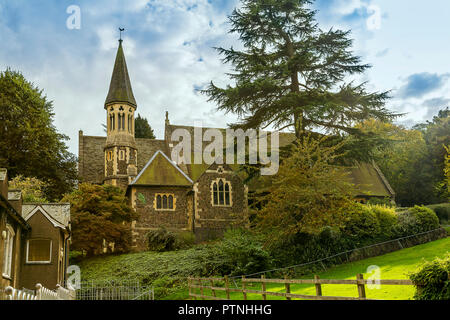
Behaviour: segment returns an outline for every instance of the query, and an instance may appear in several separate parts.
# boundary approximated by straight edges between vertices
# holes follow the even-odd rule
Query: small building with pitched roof
[[[23,203],[22,192],[8,188],[7,169],[0,169],[0,263],[2,270],[0,285],[0,290],[9,286],[16,288],[25,288],[33,291],[38,283],[49,289],[56,289],[58,285],[63,287],[66,285],[69,249],[70,227],[70,204],[66,203],[42,204]]]

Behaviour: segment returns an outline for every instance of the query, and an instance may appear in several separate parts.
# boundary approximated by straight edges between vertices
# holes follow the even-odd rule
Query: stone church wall
[[[163,227],[169,230],[174,231],[192,230],[190,216],[192,216],[192,196],[191,187],[169,187],[136,186],[132,188],[130,197],[132,204],[139,216],[138,220],[132,225],[133,238],[136,240],[134,244],[136,250],[143,250],[147,249],[147,242],[146,235],[149,230],[154,230]],[[174,204],[174,210],[156,210],[155,194],[173,194],[175,199]]]
[[[247,214],[247,193],[246,188],[241,179],[233,172],[229,168],[221,173],[214,171],[219,167],[215,164],[200,177],[194,186],[194,190],[196,190],[195,203],[195,219],[194,228],[197,241],[201,241],[221,237],[224,231],[229,228],[235,226],[241,226],[246,224]],[[212,193],[212,183],[219,178],[223,178],[231,183],[231,206],[213,206]]]

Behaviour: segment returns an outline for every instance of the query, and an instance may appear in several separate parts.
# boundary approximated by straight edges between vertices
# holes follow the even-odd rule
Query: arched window
[[[213,203],[214,205],[218,205],[218,187],[216,182],[214,182],[213,185]]]
[[[173,197],[174,196],[170,195],[168,197],[168,209],[171,209],[172,211],[173,207]]]
[[[168,210],[172,211],[176,209],[176,200],[174,196],[174,194],[156,194],[155,197],[156,201],[156,205],[155,209],[163,211],[164,210]]]
[[[225,198],[225,205],[229,206],[230,204],[230,188],[229,183],[226,183],[225,186],[225,192],[224,190]]]
[[[125,130],[125,115],[126,114],[122,113],[122,130]]]
[[[161,195],[157,195],[156,200],[157,200],[156,207],[158,209],[162,209],[162,199]]]
[[[218,188],[219,190],[219,205],[224,205],[224,184],[222,180],[219,180]]]
[[[110,117],[110,131],[116,130],[115,129],[115,114],[111,114]]]
[[[212,187],[212,202],[213,206],[231,206],[231,187],[230,182],[227,181],[223,179],[218,179],[218,181],[213,182]]]
[[[167,209],[167,195],[164,195],[163,198],[163,209]]]

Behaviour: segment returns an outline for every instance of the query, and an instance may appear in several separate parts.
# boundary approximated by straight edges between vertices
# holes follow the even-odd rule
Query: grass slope
[[[432,260],[436,257],[442,257],[449,251],[450,245],[450,237],[393,252],[380,256],[374,257],[359,261],[344,264],[331,268],[324,272],[317,274],[323,279],[356,279],[356,274],[360,273],[364,274],[364,278],[369,278],[373,273],[366,273],[368,267],[374,265],[380,267],[380,279],[409,279],[408,274],[413,271],[418,267],[426,260]],[[370,289],[366,286],[366,298],[388,300],[405,300],[412,299],[415,291],[414,286],[384,285],[378,289],[374,288]],[[322,295],[329,296],[358,297],[358,294],[356,285],[322,285]],[[291,285],[291,292],[300,294],[315,295],[315,289],[314,285]],[[272,284],[268,287],[268,291],[281,292],[285,292],[284,284],[281,286]],[[242,299],[242,294],[234,293],[230,295],[232,299]],[[252,294],[248,294],[248,299],[261,299],[260,295]],[[301,277],[305,279],[313,279],[313,274]],[[280,297],[268,297],[268,299],[280,299]],[[252,288],[258,290],[261,288],[256,286]]]
[[[146,252],[98,257],[85,260],[79,264],[83,280],[139,280],[142,285],[154,285],[156,292],[156,297],[167,299],[188,299],[188,294],[185,281],[181,282],[174,280],[192,275],[203,274],[204,262],[201,248],[192,248],[192,249],[161,253]],[[356,273],[363,273],[366,279],[371,275],[366,273],[368,266],[375,265],[380,267],[381,279],[408,279],[408,273],[414,271],[425,260],[431,260],[436,257],[443,257],[450,247],[450,237],[440,240],[355,262],[339,265],[319,274],[322,279],[355,279]],[[412,299],[415,290],[413,286],[382,286],[381,289],[370,289],[366,287],[366,294],[368,298],[379,299]],[[322,285],[322,295],[357,297],[356,285]],[[315,295],[315,289],[313,285],[291,285],[291,293]],[[285,286],[267,285],[268,291],[285,291]],[[231,293],[231,299],[242,299],[242,293]],[[248,294],[248,299],[261,299],[261,295]],[[308,275],[302,278],[311,279],[314,275]],[[281,297],[268,297],[268,299],[276,299]],[[261,289],[256,286],[251,289]],[[211,294],[206,289],[205,294]]]

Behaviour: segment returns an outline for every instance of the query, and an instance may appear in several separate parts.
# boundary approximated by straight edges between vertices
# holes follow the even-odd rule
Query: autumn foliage
[[[84,252],[88,256],[101,253],[103,248],[103,243],[109,244],[114,242],[114,252],[127,252],[131,244],[131,233],[130,222],[136,218],[136,213],[129,205],[127,200],[121,189],[113,186],[102,185],[102,186],[85,183],[79,185],[78,189],[64,197],[63,202],[70,202],[71,206],[72,236],[72,250],[78,250]]]

